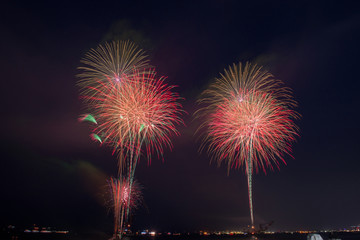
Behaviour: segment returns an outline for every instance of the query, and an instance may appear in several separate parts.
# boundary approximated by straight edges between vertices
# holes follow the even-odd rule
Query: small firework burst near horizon
[[[110,208],[113,209],[114,217],[114,236],[123,235],[125,221],[128,216],[125,214],[130,214],[130,211],[138,207],[142,200],[141,190],[140,186],[137,181],[133,181],[131,185],[129,181],[124,178],[120,179],[121,178],[110,178],[108,181],[109,185],[110,197]],[[127,209],[131,209],[128,212]]]
[[[209,88],[202,93],[202,98],[198,101],[205,106],[196,112],[196,116],[205,120],[198,130],[204,129],[201,150],[208,146],[208,153],[212,155],[212,160],[217,161],[219,165],[223,162],[227,163],[228,169],[244,167],[248,181],[250,213],[252,226],[254,226],[252,191],[252,171],[261,169],[265,172],[269,167],[272,171],[274,167],[279,168],[279,160],[285,163],[283,156],[286,154],[291,156],[291,144],[298,135],[298,129],[294,121],[301,117],[294,109],[297,104],[293,99],[291,90],[283,86],[282,82],[274,78],[270,73],[255,65],[248,63],[244,66],[240,63],[229,67]]]

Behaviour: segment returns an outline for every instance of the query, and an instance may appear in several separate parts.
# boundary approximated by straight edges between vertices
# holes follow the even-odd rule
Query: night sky
[[[193,119],[193,113],[198,107],[195,102],[202,90],[230,64],[249,61],[262,65],[293,90],[302,119],[296,123],[300,126],[300,137],[293,147],[293,158],[286,157],[287,165],[282,164],[280,170],[255,175],[253,187],[255,219],[257,224],[275,220],[271,230],[282,230],[342,228],[360,224],[359,105],[360,8],[356,1],[249,1],[170,1],[166,2],[146,1],[117,1],[112,3],[103,1],[70,2],[58,1],[11,1],[2,4],[0,45],[1,51],[1,153],[0,182],[1,194],[0,225],[12,224],[25,227],[34,224],[79,230],[89,229],[112,233],[112,216],[103,204],[106,177],[117,175],[116,158],[108,147],[101,147],[89,138],[90,130],[88,126],[77,121],[84,108],[79,99],[79,90],[76,84],[81,59],[88,50],[105,41],[130,39],[146,50],[159,75],[167,76],[167,83],[179,86],[175,89],[184,99],[182,103],[186,112],[183,116],[185,126],[178,126],[181,136],[172,138],[174,149],[165,149],[164,160],[154,158],[150,166],[144,158],[136,170],[136,177],[143,187],[143,204],[134,214],[132,220],[134,229],[150,228],[159,231],[181,231],[241,229],[250,223],[246,178],[243,170],[232,170],[228,176],[226,166],[210,165],[207,153],[197,153],[200,143],[194,133],[200,122]]]

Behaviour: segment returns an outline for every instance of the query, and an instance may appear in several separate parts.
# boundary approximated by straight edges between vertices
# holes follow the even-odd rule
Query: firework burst
[[[100,45],[95,49],[90,50],[81,61],[85,65],[79,68],[83,72],[77,76],[81,78],[78,84],[81,89],[81,97],[91,113],[82,116],[79,120],[92,122],[93,131],[92,139],[111,146],[119,157],[119,176],[125,163],[131,165],[137,161],[142,146],[146,146],[146,154],[149,161],[155,151],[158,156],[162,155],[164,145],[171,148],[171,142],[169,136],[173,133],[177,134],[175,124],[180,123],[179,112],[181,107],[177,102],[179,96],[171,91],[174,86],[169,86],[164,83],[164,78],[157,78],[155,72],[149,68],[148,61],[143,51],[138,49],[135,45],[129,42],[113,42]]]
[[[279,167],[279,160],[285,163],[283,156],[286,154],[291,155],[291,145],[297,135],[298,129],[294,122],[300,115],[292,109],[296,106],[289,88],[283,87],[283,83],[275,78],[269,73],[258,66],[247,63],[245,66],[235,64],[224,72],[208,89],[204,91],[199,102],[207,105],[198,111],[197,115],[206,119],[199,129],[205,128],[204,140],[201,149],[208,145],[208,152],[219,165],[223,162],[227,163],[228,169],[244,167],[248,181],[250,213],[252,226],[254,225],[252,198],[252,171],[262,169],[265,173],[267,168]]]

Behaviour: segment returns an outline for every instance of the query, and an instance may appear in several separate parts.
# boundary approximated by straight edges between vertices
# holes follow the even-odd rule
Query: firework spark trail
[[[291,144],[299,133],[294,121],[301,116],[293,110],[297,103],[293,100],[291,90],[283,86],[282,82],[276,79],[269,73],[260,67],[246,63],[245,66],[235,64],[227,69],[209,88],[202,93],[202,97],[198,102],[207,105],[196,112],[196,116],[205,120],[198,130],[205,129],[203,137],[204,140],[199,150],[203,150],[208,145],[208,153],[212,155],[212,160],[217,161],[219,165],[225,161],[228,166],[228,171],[233,167],[237,168],[244,167],[247,176],[250,212],[252,226],[254,226],[252,190],[252,179],[253,171],[261,169],[266,173],[266,168],[274,169],[274,165],[279,168],[279,159],[285,163],[283,158],[284,154],[291,155]]]

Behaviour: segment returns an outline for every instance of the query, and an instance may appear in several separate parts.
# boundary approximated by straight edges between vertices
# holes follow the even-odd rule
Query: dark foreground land
[[[196,234],[173,236],[162,235],[158,236],[130,236],[124,237],[124,240],[239,240],[300,240],[307,240],[307,234],[293,233],[277,233],[273,234],[255,234],[254,236],[244,235],[228,236],[230,235],[215,235],[201,236]],[[100,233],[82,233],[56,234],[52,233],[46,234],[20,233],[16,234],[2,233],[1,232],[0,239],[9,240],[108,240],[111,236],[106,234]],[[333,232],[331,233],[319,233],[324,240],[360,240],[360,232]]]

